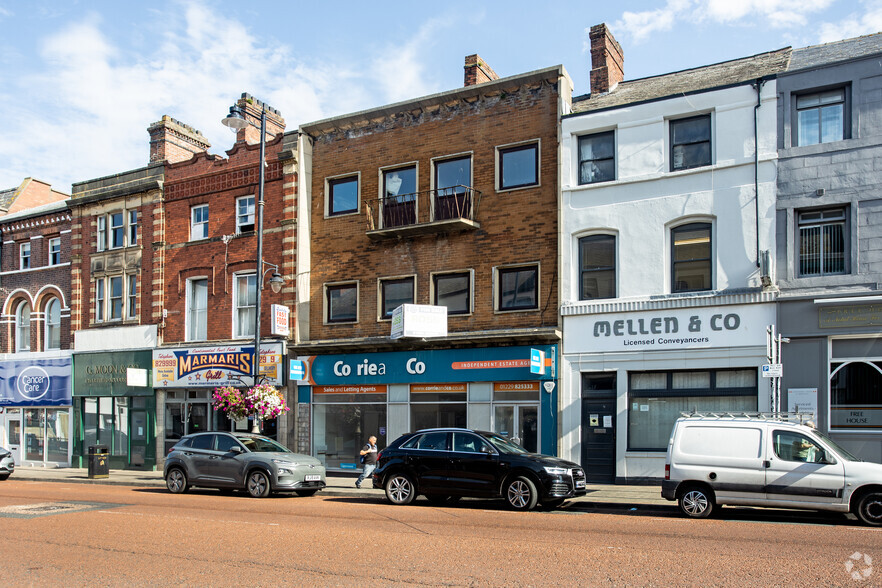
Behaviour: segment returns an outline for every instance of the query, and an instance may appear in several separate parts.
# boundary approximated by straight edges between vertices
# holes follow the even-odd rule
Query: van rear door
[[[833,455],[825,451],[818,441],[800,431],[769,427],[769,448],[766,472],[766,492],[770,503],[800,503],[799,506],[815,504],[841,504],[845,481],[844,464]]]
[[[735,426],[721,426],[716,423],[685,423],[683,432],[679,439],[679,447],[674,448],[674,462],[671,469],[677,468],[677,480],[701,480],[711,484],[718,502],[735,504],[743,500],[750,501],[764,498],[765,474],[762,461],[762,429],[746,423]]]

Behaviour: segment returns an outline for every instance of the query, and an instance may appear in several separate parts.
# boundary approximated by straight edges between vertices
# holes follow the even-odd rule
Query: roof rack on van
[[[691,412],[681,412],[682,416],[688,418],[741,418],[754,420],[779,421],[814,425],[815,418],[813,413],[785,412],[718,412],[695,411]]]

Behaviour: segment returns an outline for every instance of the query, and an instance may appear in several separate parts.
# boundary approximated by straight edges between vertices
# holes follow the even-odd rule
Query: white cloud
[[[676,20],[682,16],[692,5],[692,0],[668,0],[664,8],[641,12],[624,12],[620,20],[612,24],[613,31],[622,31],[624,35],[629,35],[637,43],[641,42],[657,31],[666,31],[672,28]]]
[[[882,31],[882,1],[870,1],[862,2],[863,12],[855,12],[838,22],[832,23],[823,23],[820,28],[820,37],[819,42],[828,42],[875,33]]]
[[[211,152],[221,154],[233,145],[233,135],[219,122],[242,92],[247,92],[280,110],[290,131],[302,123],[437,91],[422,63],[446,22],[431,20],[410,37],[342,63],[312,59],[307,63],[297,58],[286,43],[261,40],[246,27],[226,17],[210,3],[181,1],[168,9],[184,17],[172,20],[167,13],[149,13],[154,22],[140,22],[133,36],[152,30],[161,32],[136,38],[133,48],[111,41],[109,25],[90,13],[41,40],[41,62],[30,75],[0,86],[0,98],[6,106],[7,129],[0,136],[0,188],[17,186],[26,175],[51,182],[56,190],[69,191],[71,183],[145,166],[149,157],[148,125],[167,114],[202,131],[212,145]]]

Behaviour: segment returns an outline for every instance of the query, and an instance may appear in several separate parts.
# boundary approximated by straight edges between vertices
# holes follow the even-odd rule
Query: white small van
[[[691,517],[708,517],[718,505],[740,505],[852,512],[864,523],[874,526],[882,526],[882,465],[859,460],[816,429],[800,423],[805,415],[757,413],[739,415],[702,413],[679,418],[674,425],[668,446],[662,495],[666,500],[677,500],[681,512]]]

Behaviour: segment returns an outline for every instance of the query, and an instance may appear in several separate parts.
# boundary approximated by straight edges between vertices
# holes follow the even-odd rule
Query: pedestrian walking
[[[362,482],[365,478],[369,478],[376,467],[378,450],[376,445],[377,437],[372,435],[368,438],[368,443],[364,446],[360,452],[361,460],[363,464],[363,470],[355,484],[356,488],[360,488]]]

